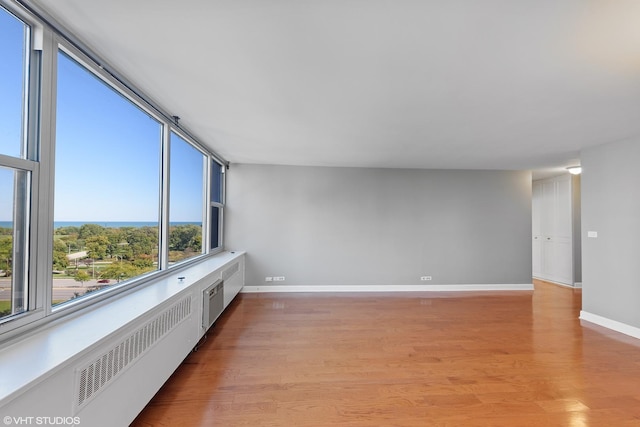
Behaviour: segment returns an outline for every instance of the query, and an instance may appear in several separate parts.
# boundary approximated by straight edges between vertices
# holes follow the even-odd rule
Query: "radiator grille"
[[[237,272],[239,271],[239,263],[237,262],[231,266],[227,269],[223,271],[222,276],[222,281],[226,281]]]
[[[85,405],[113,380],[164,336],[173,330],[183,320],[191,314],[191,297],[185,297],[162,312],[130,334],[112,348],[77,371],[78,382],[76,408],[79,409]]]

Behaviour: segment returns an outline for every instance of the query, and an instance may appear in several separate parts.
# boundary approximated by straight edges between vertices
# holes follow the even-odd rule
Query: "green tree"
[[[78,238],[84,240],[90,237],[104,235],[106,230],[105,227],[95,224],[87,223],[89,224],[84,224],[80,227],[79,231]]]
[[[153,266],[153,260],[152,256],[144,254],[138,257],[132,261],[132,264],[140,269],[145,271],[149,271]]]
[[[188,249],[194,252],[201,252],[202,239],[201,238],[202,230],[201,226],[190,224],[186,225],[183,225],[171,227],[169,238],[169,249],[176,251],[184,251]]]
[[[67,245],[62,241],[55,238],[53,246],[53,270],[61,271],[66,269],[68,265],[67,250]]]
[[[65,227],[59,227],[54,230],[54,234],[57,235],[75,235],[77,239],[77,237],[79,233],[79,227],[73,226],[67,226]]]
[[[117,262],[111,264],[102,270],[101,271],[100,277],[110,279],[114,279],[118,282],[125,279],[136,276],[141,273],[141,270],[135,266],[127,262]]]
[[[0,270],[5,270],[5,276],[7,277],[11,276],[12,270],[12,258],[13,254],[12,235],[2,235],[0,238]]]
[[[109,257],[113,258],[115,257],[120,260],[130,258],[131,255],[127,239],[127,235],[126,231],[127,227],[120,228],[107,228],[108,232],[106,236],[109,242],[107,253]]]
[[[86,272],[81,270],[77,272],[74,277],[74,280],[81,283],[81,284],[91,279],[91,276]]]
[[[158,248],[158,229],[154,227],[141,227],[139,228],[135,228],[130,230],[127,237],[127,241],[133,257],[136,258],[141,255],[150,255]]]
[[[62,242],[65,246],[65,250],[69,252],[76,252],[80,250],[80,246],[79,246],[77,238],[77,234],[60,235],[54,234],[54,241]]]
[[[198,234],[193,238],[192,242],[192,246],[191,246],[194,252],[200,253],[202,250],[202,231],[200,226],[199,229]]]
[[[96,259],[103,259],[106,257],[110,242],[106,235],[97,235],[88,237],[85,241],[85,246],[87,250],[90,257]]]

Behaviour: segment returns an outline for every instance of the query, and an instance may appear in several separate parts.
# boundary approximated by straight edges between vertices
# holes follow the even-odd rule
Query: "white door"
[[[572,235],[572,198],[571,177],[567,175],[536,182],[533,187],[532,214],[532,241],[533,260],[532,271],[534,277],[567,284],[573,284],[573,258]]]
[[[556,178],[555,226],[555,233],[553,237],[554,253],[554,257],[553,280],[558,282],[573,285],[573,257],[572,234],[572,197],[571,178],[569,175]]]

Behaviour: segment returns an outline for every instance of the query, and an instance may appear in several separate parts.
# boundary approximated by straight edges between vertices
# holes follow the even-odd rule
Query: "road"
[[[83,283],[78,282],[73,279],[67,278],[54,278],[53,283],[53,301],[65,301],[72,298],[77,294],[82,295],[89,289],[99,285],[104,286],[104,284],[98,284],[97,280],[93,279]],[[10,299],[10,291],[11,283],[9,278],[0,278],[0,301],[6,301]],[[111,280],[109,284],[115,284],[116,280]]]

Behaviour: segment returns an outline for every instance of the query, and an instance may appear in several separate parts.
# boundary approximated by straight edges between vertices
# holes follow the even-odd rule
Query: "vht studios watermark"
[[[4,416],[3,419],[4,425],[35,425],[52,426],[79,425],[81,424],[80,417],[43,416]]]

